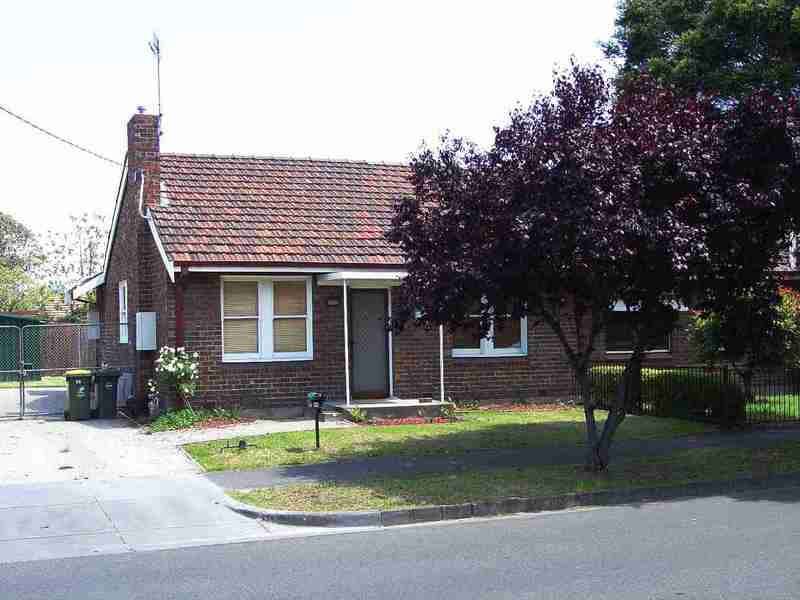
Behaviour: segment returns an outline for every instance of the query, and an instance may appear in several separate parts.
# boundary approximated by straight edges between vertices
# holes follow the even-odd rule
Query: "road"
[[[235,599],[299,598],[462,599],[579,598],[608,599],[738,598],[785,599],[800,597],[800,488],[759,492],[735,497],[716,497],[669,503],[617,507],[375,531],[139,553],[0,565],[0,588],[3,598],[26,599]]]

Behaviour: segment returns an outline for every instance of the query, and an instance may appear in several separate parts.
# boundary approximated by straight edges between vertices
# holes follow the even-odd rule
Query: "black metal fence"
[[[641,382],[641,394],[626,408],[630,414],[669,417],[726,424],[748,424],[800,422],[800,369],[783,369],[759,370],[749,375],[730,366],[687,365],[683,366],[647,366],[642,369]],[[598,407],[607,409],[613,404],[626,364],[619,362],[593,362],[590,372],[592,394]],[[577,400],[582,401],[580,390],[577,390]]]

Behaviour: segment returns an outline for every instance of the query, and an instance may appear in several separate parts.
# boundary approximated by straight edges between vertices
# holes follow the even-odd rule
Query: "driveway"
[[[311,430],[314,425],[312,420],[259,420],[230,427],[146,434],[145,429],[134,426],[124,419],[105,420],[71,421],[52,418],[0,420],[0,484],[79,480],[104,480],[137,477],[175,477],[199,473],[201,469],[178,447],[185,443],[286,431]],[[325,428],[351,426],[349,423],[330,422],[321,424]]]
[[[66,388],[32,388],[25,389],[25,413],[31,415],[63,415],[66,402]],[[20,404],[20,395],[18,387],[0,389],[0,418],[19,416]]]
[[[147,435],[143,429],[132,426],[125,420],[96,420],[69,422],[57,419],[0,420],[0,563],[103,554],[108,554],[313,534],[315,530],[267,524],[241,516],[226,507],[227,498],[221,489],[199,474],[201,470],[176,444],[225,437],[311,428],[314,421],[258,421],[228,428]]]

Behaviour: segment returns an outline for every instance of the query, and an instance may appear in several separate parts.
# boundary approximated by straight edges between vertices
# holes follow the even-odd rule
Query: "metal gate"
[[[101,363],[101,346],[103,327],[101,323],[68,323],[16,326],[0,326],[0,418],[22,418],[28,416],[59,415],[64,413],[67,396],[66,372],[75,369],[97,369]]]

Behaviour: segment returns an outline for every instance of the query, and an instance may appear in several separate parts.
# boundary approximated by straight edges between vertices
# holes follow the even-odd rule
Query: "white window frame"
[[[667,335],[667,347],[649,350],[645,350],[644,354],[662,355],[671,354],[672,352],[672,333]],[[629,311],[627,306],[622,300],[617,300],[612,308],[612,312],[635,312],[633,311]],[[616,355],[620,356],[631,355],[633,354],[633,350],[606,350],[605,355]],[[672,303],[680,312],[684,312],[689,311],[687,307],[681,304],[678,304]],[[607,335],[606,331],[603,335]]]
[[[222,361],[226,363],[259,362],[304,361],[313,360],[313,323],[312,278],[308,276],[281,276],[263,277],[241,276],[222,276],[220,287],[221,347]],[[258,351],[254,353],[226,353],[224,347],[224,326],[226,318],[224,314],[224,290],[226,281],[245,281],[257,283],[258,305]],[[274,315],[273,306],[274,296],[273,283],[284,281],[305,281],[306,290],[306,352],[273,352],[274,341],[273,336],[274,322],[275,318],[302,318],[302,315]],[[227,317],[232,320],[238,317]]]
[[[479,348],[456,348],[455,345],[452,349],[452,357],[457,358],[505,357],[512,357],[527,356],[528,352],[528,340],[527,317],[520,317],[520,348],[500,348],[498,349],[494,347],[494,318],[492,321],[487,337],[481,337]],[[481,315],[469,315],[473,317],[477,318]]]
[[[118,298],[119,320],[119,344],[128,344],[129,342],[128,304],[128,284],[127,280],[121,280],[118,284]]]

